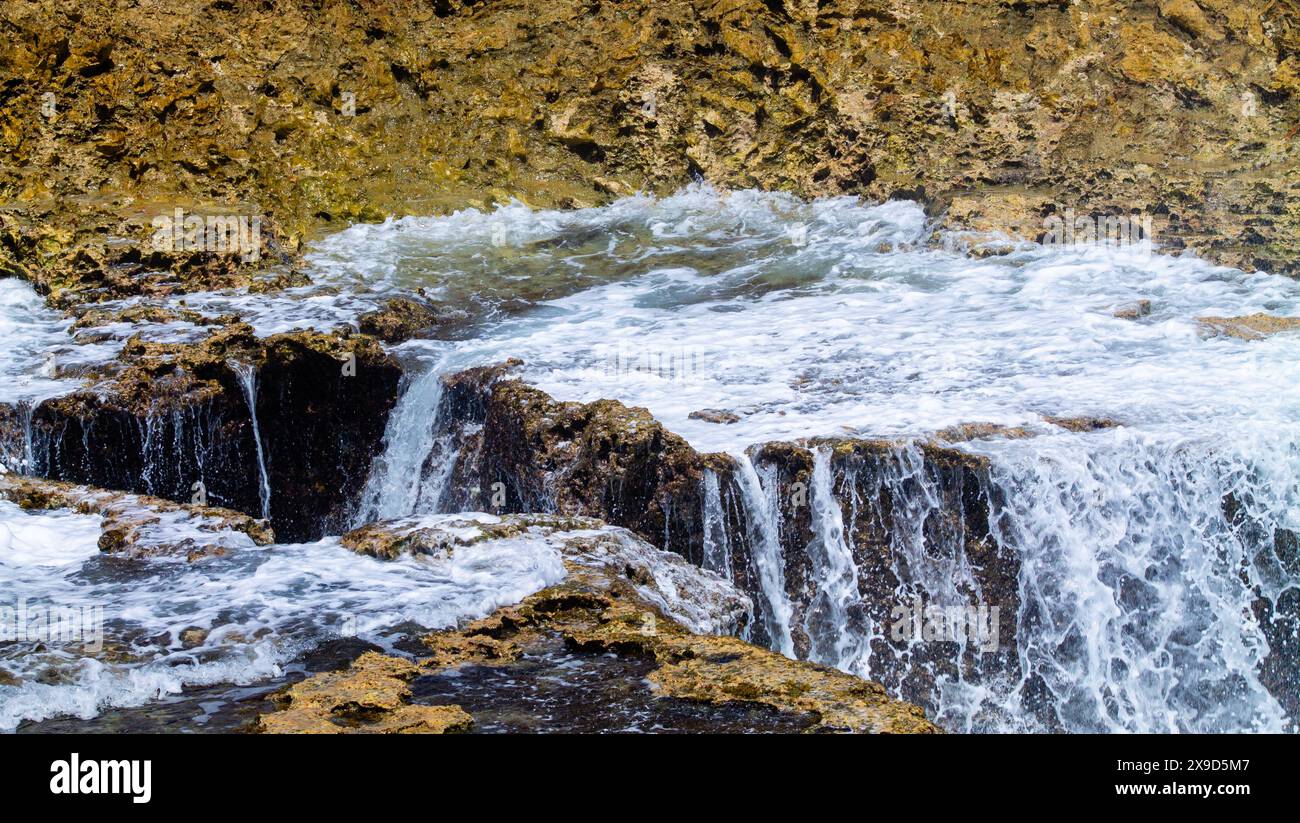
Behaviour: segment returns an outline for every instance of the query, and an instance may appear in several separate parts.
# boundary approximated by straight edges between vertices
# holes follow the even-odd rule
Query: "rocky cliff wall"
[[[1243,267],[1295,273],[1300,220],[1300,6],[1293,0],[1080,0],[1076,2],[898,2],[894,0],[637,0],[633,2],[405,0],[234,3],[223,0],[86,0],[71,6],[51,0],[22,0],[0,8],[0,203],[0,272],[24,275],[70,300],[176,288],[173,277],[140,277],[159,268],[181,274],[182,286],[241,282],[264,261],[292,261],[302,238],[331,224],[522,199],[537,206],[591,205],[636,190],[667,191],[699,177],[723,186],[920,199],[948,225],[1037,236],[1051,214],[1150,216],[1157,241]],[[192,213],[263,218],[258,262],[203,252],[142,249],[154,218],[180,207]]]

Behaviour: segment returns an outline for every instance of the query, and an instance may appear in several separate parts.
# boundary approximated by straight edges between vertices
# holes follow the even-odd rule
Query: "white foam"
[[[915,203],[863,204],[849,197],[806,202],[781,194],[721,193],[699,185],[670,198],[628,198],[605,208],[563,213],[510,210],[391,222],[343,236],[354,269],[395,284],[419,272],[382,261],[415,257],[422,243],[431,261],[478,261],[452,268],[466,277],[518,278],[522,286],[552,276],[568,287],[535,310],[504,319],[473,340],[430,347],[449,369],[522,357],[522,377],[563,401],[613,398],[644,407],[699,449],[740,455],[753,443],[825,435],[913,438],[968,421],[1024,425],[1038,437],[962,444],[989,457],[1007,505],[993,514],[1006,548],[1022,556],[1021,594],[1035,609],[1017,615],[1022,670],[1047,684],[1060,727],[1082,730],[1279,730],[1284,722],[1277,700],[1261,685],[1257,665],[1269,651],[1261,629],[1248,618],[1253,590],[1274,603],[1295,579],[1222,510],[1228,490],[1245,500],[1260,534],[1299,529],[1300,332],[1249,341],[1206,335],[1197,318],[1263,313],[1300,317],[1300,284],[1287,278],[1218,267],[1193,258],[1152,255],[1140,248],[1019,246],[1012,254],[980,260],[925,247],[926,219]],[[943,603],[974,580],[963,552],[932,554],[924,543],[929,500],[908,498],[907,476],[919,476],[919,451],[902,446],[894,479],[900,513],[891,540],[924,589]],[[940,680],[939,717],[953,729],[1041,728],[1017,702],[1023,683]],[[742,484],[762,590],[754,593],[777,646],[789,652],[785,599],[772,558],[768,496],[757,476]],[[828,504],[831,477],[817,475],[820,521],[818,587],[835,631],[846,632],[842,533]],[[814,637],[817,656],[869,677],[871,645],[866,637]],[[720,527],[720,500],[705,478],[706,560],[717,569],[732,543]],[[1048,424],[1044,416],[1086,416],[1118,419],[1121,428],[1079,435]],[[720,424],[690,417],[703,408],[733,411],[740,422]],[[1115,310],[1148,299],[1150,315],[1125,320]],[[516,271],[502,262],[501,227],[520,264]],[[1156,582],[1138,597],[1123,576]],[[418,441],[390,430],[391,443]],[[449,289],[440,275],[429,285]]]
[[[565,578],[562,553],[554,542],[535,536],[460,544],[450,556],[402,557],[388,562],[361,556],[341,547],[337,537],[310,543],[256,547],[247,538],[226,540],[227,554],[191,563],[178,556],[131,561],[98,553],[99,517],[58,512],[27,512],[0,501],[0,575],[6,599],[0,605],[103,609],[106,642],[123,644],[135,659],[125,663],[83,650],[82,645],[11,643],[0,654],[0,666],[23,683],[0,686],[0,730],[22,721],[69,713],[88,718],[108,706],[134,705],[190,684],[225,682],[247,683],[277,674],[279,666],[319,640],[344,633],[387,645],[391,628],[409,622],[431,629],[453,626],[458,620],[480,617]],[[169,519],[153,528],[174,531],[173,537],[217,544],[221,539]],[[181,634],[192,626],[210,631],[203,641],[187,649]],[[57,672],[57,686],[45,683]]]
[[[1201,432],[1115,430],[1101,433],[982,444],[980,450],[993,457],[993,479],[1005,492],[1005,501],[992,514],[998,540],[1016,550],[1022,563],[1018,627],[1021,682],[993,690],[985,683],[947,682],[943,710],[961,726],[978,726],[980,714],[995,707],[1004,727],[1027,723],[1018,710],[1020,689],[1032,676],[1051,696],[1061,727],[1077,731],[1202,732],[1294,730],[1294,725],[1261,680],[1259,668],[1270,647],[1253,608],[1260,598],[1275,606],[1286,589],[1295,587],[1294,563],[1273,546],[1277,529],[1300,527],[1300,421],[1275,430],[1222,431],[1205,437]],[[1223,502],[1231,496],[1246,515],[1238,522],[1227,517]]]
[[[1200,337],[1196,317],[1270,312],[1294,316],[1300,304],[1300,285],[1285,278],[1236,272],[1197,262],[1157,256],[1139,263],[1115,252],[1032,251],[992,260],[971,260],[935,251],[882,255],[854,250],[846,239],[834,264],[808,260],[809,250],[783,250],[686,287],[655,272],[555,301],[557,315],[509,323],[480,344],[482,361],[514,356],[525,359],[524,378],[560,398],[586,401],[608,396],[646,407],[659,419],[703,450],[733,451],[751,443],[819,434],[911,435],[973,420],[1018,425],[1045,415],[1112,415],[1131,425],[1172,420],[1241,419],[1289,420],[1300,406],[1300,359],[1294,356],[1299,334],[1286,334],[1258,341]],[[1153,315],[1138,322],[1111,317],[1114,306],[1142,298],[1153,300]],[[739,413],[742,421],[727,426],[689,418],[691,412],[711,407]],[[792,288],[738,295],[762,279],[765,274],[796,279]]]
[[[72,323],[58,312],[46,307],[43,300],[27,282],[12,278],[0,278],[0,403],[33,402],[69,391],[76,386],[76,381],[57,377],[58,367],[79,363],[83,354],[70,345],[66,330]]]

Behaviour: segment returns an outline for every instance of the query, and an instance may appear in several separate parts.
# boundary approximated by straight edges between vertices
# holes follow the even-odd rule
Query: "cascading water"
[[[22,457],[19,470],[25,472],[35,472],[37,468],[36,443],[33,428],[33,409],[31,403],[27,401],[20,401],[17,406],[22,432]]]
[[[423,371],[404,381],[397,404],[390,416],[385,432],[383,451],[374,463],[354,519],[355,526],[377,520],[438,512],[456,454],[456,445],[448,433],[442,429],[440,416],[443,394],[442,378],[447,372],[446,360],[439,359],[430,364],[419,364]]]
[[[857,569],[852,550],[847,542],[840,502],[834,493],[829,449],[825,446],[814,449],[811,494],[813,539],[808,545],[806,551],[812,562],[815,591],[805,615],[804,626],[811,641],[810,659],[839,666],[852,671],[852,662],[861,655],[860,648],[866,639],[860,629],[851,625],[851,614],[861,599]]]
[[[755,636],[787,655],[799,654],[881,682],[952,730],[1291,730],[1300,711],[1300,430],[1300,361],[1294,332],[1248,340],[1212,334],[1199,318],[1300,314],[1300,286],[1289,279],[1123,249],[1033,246],[980,260],[926,247],[926,215],[913,203],[863,204],[852,197],[811,201],[761,192],[720,193],[698,185],[668,198],[632,197],[600,209],[535,211],[519,206],[355,227],[326,240],[313,257],[317,288],[341,293],[336,299],[197,294],[187,300],[253,316],[260,331],[339,322],[375,297],[360,290],[423,288],[429,297],[476,311],[472,336],[405,343],[397,353],[418,362],[391,418],[354,521],[433,512],[469,496],[449,488],[463,429],[444,417],[444,373],[521,357],[520,377],[562,401],[612,398],[643,407],[699,451],[735,455],[736,470],[708,469],[700,479],[697,558],[748,589],[756,609]],[[68,386],[42,372],[43,352],[67,325],[0,281],[0,298],[16,301],[19,336],[0,339],[3,402],[33,401]],[[808,509],[795,508],[781,472],[750,448],[776,440],[804,450]],[[902,628],[925,623],[928,608],[952,614],[968,610],[994,632],[935,637]],[[264,515],[270,503],[252,369],[237,366],[257,441]],[[937,432],[977,423],[988,433],[943,441],[944,455],[933,450]],[[856,456],[811,437],[881,444]],[[1057,416],[1103,419],[1096,427],[1055,425]],[[42,459],[38,445],[24,447],[27,462]],[[162,429],[140,434],[152,448]]]
[[[256,369],[253,365],[244,363],[232,363],[231,367],[239,380],[249,409],[257,457],[259,477],[259,495],[261,507],[261,518],[270,520],[271,491],[257,411],[257,392]]]
[[[716,473],[710,469],[706,469],[703,476],[704,492],[704,501],[702,514],[703,526],[703,553],[702,564],[704,568],[721,574],[729,580],[733,580],[731,542],[728,534],[719,481]]]
[[[1067,436],[994,448],[993,479],[1004,491],[1005,506],[994,516],[999,541],[1019,552],[1021,604],[1018,616],[1020,683],[1000,694],[972,683],[953,688],[940,705],[947,714],[970,717],[987,703],[1000,715],[1048,728],[1090,731],[1281,731],[1291,726],[1279,698],[1295,701],[1297,673],[1293,659],[1283,682],[1266,685],[1262,676],[1268,656],[1295,652],[1294,613],[1277,627],[1292,637],[1277,636],[1260,620],[1261,606],[1275,617],[1294,606],[1299,571],[1293,526],[1300,509],[1300,431],[1294,426],[1241,438],[1225,432],[1151,434],[1123,430],[1098,436]],[[1024,696],[1031,691],[1045,711],[1028,713]]]
[[[775,483],[770,479],[765,486],[749,456],[743,452],[735,456],[738,466],[736,482],[742,499],[745,504],[749,534],[748,541],[763,603],[762,614],[773,647],[788,656],[795,656],[790,626],[793,611],[786,590],[784,567],[780,537],[780,505],[775,495]]]
[[[1300,390],[1294,335],[1247,341],[1208,336],[1197,317],[1297,313],[1300,290],[1293,281],[1121,248],[1023,246],[1008,255],[981,260],[915,248],[927,232],[921,209],[903,202],[866,207],[848,197],[808,203],[777,195],[695,188],[665,200],[630,199],[597,211],[458,214],[455,223],[410,224],[400,241],[405,249],[427,228],[431,247],[454,262],[492,249],[480,236],[502,220],[533,268],[565,269],[588,285],[454,346],[458,362],[471,366],[520,356],[524,379],[562,400],[612,397],[644,407],[699,450],[734,454],[739,468],[728,478],[707,470],[700,483],[703,565],[748,582],[768,643],[882,681],[956,730],[1282,729],[1297,677],[1291,619],[1299,570],[1292,545],[1300,520],[1294,459]],[[399,492],[372,494],[368,514],[419,511],[440,453],[430,412],[439,403],[435,377],[394,418],[384,460]],[[838,465],[826,449],[813,449],[808,533],[800,535],[776,477],[745,455],[750,445],[813,435],[893,439],[890,453],[861,465]],[[939,430],[967,423],[1000,424],[1009,434],[954,445],[987,461],[970,488],[951,487],[919,444]],[[961,613],[1000,636],[894,637],[893,608]],[[1044,421],[1060,414],[1111,418],[1123,425],[1075,433]],[[393,241],[370,231],[349,252],[379,258]],[[627,368],[628,362],[689,364],[686,369]],[[698,409],[724,409],[736,419],[721,425]],[[1146,316],[1116,312],[1137,300],[1150,307]]]

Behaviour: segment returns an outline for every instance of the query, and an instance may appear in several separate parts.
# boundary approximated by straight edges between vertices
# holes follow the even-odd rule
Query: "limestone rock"
[[[465,312],[441,311],[423,301],[405,297],[387,299],[381,308],[361,315],[358,319],[360,331],[390,343],[396,343],[428,333],[450,319],[465,317]]]
[[[408,682],[420,672],[417,666],[403,659],[367,651],[344,671],[317,675],[291,687],[279,697],[283,709],[259,716],[257,730],[264,733],[320,733],[437,734],[469,731],[473,718],[457,706],[420,706],[410,704],[411,694]]]
[[[1252,315],[1233,317],[1198,317],[1198,322],[1204,333],[1211,335],[1219,335],[1246,340],[1257,340],[1271,335],[1300,329],[1300,318],[1276,316],[1263,313],[1257,313]]]

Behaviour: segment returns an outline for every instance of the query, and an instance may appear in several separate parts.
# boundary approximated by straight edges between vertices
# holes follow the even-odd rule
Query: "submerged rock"
[[[276,540],[269,523],[238,512],[216,507],[179,504],[158,498],[8,474],[0,474],[0,499],[8,500],[25,509],[43,510],[62,509],[103,517],[99,550],[129,557],[180,555],[191,561],[226,552],[228,547],[240,544],[269,545]]]
[[[1271,335],[1300,329],[1300,318],[1276,316],[1263,313],[1258,313],[1250,315],[1233,317],[1198,317],[1198,324],[1205,334],[1233,337],[1244,340],[1257,340]]]
[[[179,322],[186,322],[198,326],[223,326],[237,323],[239,319],[230,314],[211,318],[196,311],[185,309],[173,309],[154,304],[142,304],[116,309],[108,309],[91,306],[82,307],[74,313],[78,316],[70,330],[75,331],[119,324],[154,323],[161,324]]]
[[[1134,320],[1149,316],[1152,310],[1152,301],[1148,299],[1142,299],[1131,303],[1118,307],[1112,312],[1113,316],[1119,319],[1127,319]]]
[[[1023,427],[1015,427],[991,423],[965,423],[939,430],[935,435],[935,439],[941,443],[957,443],[970,440],[984,439],[1001,437],[1005,438],[1016,439],[1033,436],[1032,432]]]
[[[1044,420],[1053,425],[1074,432],[1086,432],[1114,428],[1123,424],[1113,418],[1103,417],[1077,416],[1072,417],[1052,416],[1045,416]]]
[[[733,412],[725,410],[713,409],[703,409],[691,412],[688,416],[691,419],[695,419],[702,420],[706,422],[722,424],[730,424],[740,421],[741,417]]]

